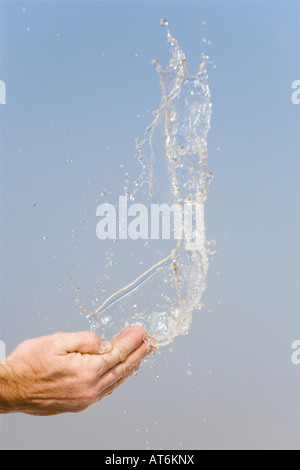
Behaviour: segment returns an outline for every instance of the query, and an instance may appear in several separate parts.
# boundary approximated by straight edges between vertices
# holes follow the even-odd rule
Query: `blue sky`
[[[125,168],[133,180],[139,169],[134,158],[135,137],[141,137],[160,101],[158,78],[151,64],[155,57],[165,66],[170,58],[165,31],[160,26],[160,18],[167,18],[172,32],[185,51],[191,72],[197,70],[205,48],[217,68],[208,70],[213,106],[212,126],[208,144],[209,166],[215,176],[206,208],[207,236],[216,239],[218,254],[211,263],[204,309],[195,316],[190,336],[181,338],[174,344],[174,354],[167,351],[158,359],[154,369],[144,368],[139,377],[94,410],[75,417],[60,417],[47,421],[20,416],[3,418],[3,446],[9,448],[18,445],[54,448],[58,446],[104,448],[130,447],[131,442],[144,449],[146,445],[177,448],[252,447],[297,447],[299,440],[299,371],[291,365],[291,343],[299,337],[299,107],[291,103],[291,83],[299,78],[299,1],[251,1],[101,2],[70,2],[0,2],[0,79],[6,82],[8,103],[0,108],[1,130],[1,336],[10,352],[21,340],[59,330],[70,331],[88,328],[87,321],[73,308],[76,297],[87,303],[91,299],[95,282],[102,272],[106,249],[96,237],[96,210],[104,187],[119,194],[123,186]],[[109,285],[112,290],[121,284],[128,273],[127,265],[114,273]],[[115,433],[113,425],[100,440],[99,421],[119,422],[119,431]],[[90,429],[81,441],[74,431],[63,438],[70,426]],[[193,364],[191,378],[185,373],[189,362]],[[203,44],[202,37],[212,40],[211,47]],[[32,435],[24,437],[22,432],[29,427]],[[133,262],[128,271],[134,275],[136,266]]]

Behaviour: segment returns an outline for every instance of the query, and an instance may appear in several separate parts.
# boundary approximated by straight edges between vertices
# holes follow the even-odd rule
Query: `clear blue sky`
[[[123,163],[133,179],[138,170],[134,157],[134,138],[141,137],[160,101],[158,79],[150,62],[156,57],[165,66],[170,58],[165,33],[159,24],[162,17],[167,18],[172,32],[185,51],[191,72],[197,70],[202,52],[206,49],[216,66],[210,73],[213,108],[212,129],[209,136],[209,166],[215,175],[206,209],[208,237],[216,239],[218,254],[211,264],[204,309],[195,316],[189,337],[179,338],[174,345],[174,352],[164,351],[152,368],[145,366],[139,375],[112,397],[82,415],[59,417],[48,420],[23,416],[2,417],[2,447],[47,448],[179,448],[296,448],[299,443],[299,369],[291,365],[291,343],[299,338],[299,107],[291,103],[292,81],[300,79],[299,1],[78,1],[65,1],[0,1],[0,79],[6,82],[8,103],[0,107],[1,131],[1,339],[5,341],[9,352],[23,339],[59,330],[68,331],[87,329],[87,321],[73,308],[76,297],[85,302],[91,301],[95,282],[102,272],[106,249],[95,236],[97,205],[104,187],[119,193],[124,179]],[[121,267],[110,281],[112,291],[126,276],[135,274],[136,265]],[[212,41],[211,47],[202,42],[203,36]],[[185,374],[191,362],[192,376]]]

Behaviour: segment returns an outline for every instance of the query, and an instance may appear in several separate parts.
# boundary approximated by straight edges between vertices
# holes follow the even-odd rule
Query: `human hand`
[[[21,412],[33,415],[46,416],[69,412],[79,412],[85,410],[92,405],[111,393],[136,371],[144,357],[155,348],[153,341],[149,341],[146,333],[142,327],[128,327],[115,337],[111,343],[101,340],[97,334],[91,331],[76,333],[56,333],[52,335],[25,341],[18,346],[0,367],[0,413]]]

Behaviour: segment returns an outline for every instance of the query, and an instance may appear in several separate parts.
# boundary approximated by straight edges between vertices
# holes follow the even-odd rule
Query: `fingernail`
[[[99,350],[99,354],[104,354],[112,351],[113,347],[113,344],[108,341],[104,340],[101,342],[101,346]]]

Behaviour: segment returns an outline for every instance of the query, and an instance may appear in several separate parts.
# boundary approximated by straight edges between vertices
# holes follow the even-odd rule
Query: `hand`
[[[78,333],[56,333],[49,336],[28,340],[19,345],[0,367],[0,413],[19,412],[35,415],[46,416],[69,412],[79,412],[85,410],[92,405],[111,393],[138,369],[141,362],[146,355],[154,349],[154,341],[149,341],[146,332],[140,327],[128,327],[115,337],[112,343],[101,340],[97,334],[91,331]]]

